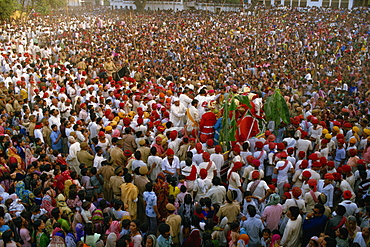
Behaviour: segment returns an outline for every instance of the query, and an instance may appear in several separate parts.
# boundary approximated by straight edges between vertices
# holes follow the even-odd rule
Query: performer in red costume
[[[213,139],[214,137],[214,131],[215,133],[214,125],[215,125],[217,121],[215,113],[214,113],[208,108],[206,104],[205,105],[207,112],[203,114],[200,123],[200,134],[202,134],[207,135],[208,139]]]

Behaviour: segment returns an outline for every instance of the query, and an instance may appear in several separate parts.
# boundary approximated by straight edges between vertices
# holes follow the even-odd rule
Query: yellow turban
[[[333,128],[333,132],[334,131],[338,133],[339,131],[339,127],[338,126],[334,126]]]
[[[323,129],[322,131],[322,135],[323,133],[324,135],[329,133],[330,132],[326,129]]]
[[[325,134],[325,138],[327,139],[331,139],[332,137],[332,135],[328,133],[329,134]]]

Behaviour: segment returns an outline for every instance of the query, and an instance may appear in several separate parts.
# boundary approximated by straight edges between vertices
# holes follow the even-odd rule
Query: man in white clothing
[[[203,169],[203,168],[207,170],[207,179],[211,181],[212,181],[213,177],[216,177],[217,175],[217,168],[214,162],[210,160],[210,154],[207,152],[203,152],[202,156],[203,160],[204,161],[200,163],[197,170],[199,175],[201,169]]]
[[[199,113],[197,109],[198,104],[198,100],[194,99],[192,102],[190,107],[186,110],[187,122],[186,127],[186,131],[191,132],[194,130],[197,131],[199,128],[199,124],[200,118]]]
[[[180,103],[179,98],[175,97],[177,98],[173,98],[173,105],[171,106],[170,113],[170,121],[173,123],[174,127],[183,127],[184,125],[184,121],[186,110],[186,109],[183,104]]]
[[[277,186],[281,195],[284,193],[283,186],[286,183],[288,183],[288,173],[290,173],[294,174],[294,168],[290,161],[287,160],[287,156],[288,156],[286,152],[281,152],[280,155],[279,154],[281,160],[277,162],[274,170],[274,174],[277,174]]]
[[[77,152],[79,152],[81,150],[79,141],[78,143],[73,136],[69,136],[68,139],[69,143],[71,144],[69,150],[69,154],[66,159],[68,164],[70,165],[71,169],[75,171],[79,174],[80,174],[79,161],[78,163]]]
[[[294,206],[295,207],[290,207],[287,213],[287,217],[289,218],[288,222],[284,231],[282,239],[279,246],[296,247],[300,242],[300,233],[302,225],[302,217],[301,217],[299,208]]]

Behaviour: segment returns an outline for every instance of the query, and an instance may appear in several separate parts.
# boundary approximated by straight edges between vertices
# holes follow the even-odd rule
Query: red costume
[[[209,111],[202,115],[202,117],[200,121],[200,134],[202,134],[207,135],[207,136],[209,139],[213,139],[215,130],[214,127],[217,121],[216,116],[213,112]]]

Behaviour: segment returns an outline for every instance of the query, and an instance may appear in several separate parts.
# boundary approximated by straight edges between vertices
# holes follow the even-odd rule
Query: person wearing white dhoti
[[[81,150],[79,141],[78,143],[73,136],[69,136],[68,139],[69,143],[71,143],[70,147],[69,148],[69,154],[66,159],[71,168],[79,174],[80,174],[80,171],[79,164],[77,156],[77,152]]]
[[[302,225],[302,218],[299,211],[298,207],[290,207],[287,213],[287,215],[289,218],[288,222],[284,231],[283,236],[280,242],[280,246],[285,246],[294,247],[298,246],[298,245],[300,241],[300,233]]]
[[[184,125],[184,121],[185,117],[186,109],[183,104],[180,103],[179,98],[177,98],[177,97],[173,99],[173,105],[171,106],[170,113],[170,120],[173,124],[174,127],[183,127]]]
[[[192,104],[186,111],[187,119],[186,130],[190,132],[193,130],[195,130],[199,129],[199,124],[200,118],[198,110],[197,111],[198,100],[193,100],[191,104]]]

